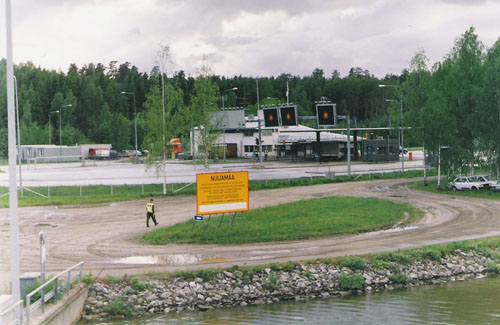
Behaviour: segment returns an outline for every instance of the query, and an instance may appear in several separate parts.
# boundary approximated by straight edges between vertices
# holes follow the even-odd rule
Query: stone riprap
[[[236,268],[218,272],[209,279],[205,280],[199,277],[189,280],[182,278],[175,278],[168,280],[128,278],[120,281],[97,282],[89,286],[89,295],[85,305],[83,317],[87,319],[132,316],[138,317],[146,315],[184,311],[204,310],[254,304],[266,304],[281,301],[302,300],[344,295],[353,292],[359,293],[372,291],[387,290],[409,286],[460,280],[470,277],[481,277],[492,271],[498,272],[498,261],[486,256],[473,252],[467,253],[457,250],[454,255],[434,259],[422,259],[409,264],[383,261],[367,263],[362,269],[356,270],[319,262],[300,264],[276,265],[266,268],[242,271]],[[357,280],[354,285],[343,277]],[[497,251],[493,256],[499,256]]]

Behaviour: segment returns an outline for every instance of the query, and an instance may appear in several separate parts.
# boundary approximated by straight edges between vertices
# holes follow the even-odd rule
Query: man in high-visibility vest
[[[151,197],[150,202],[148,202],[146,206],[147,212],[147,227],[149,227],[149,219],[151,218],[153,221],[156,227],[158,224],[155,218],[154,203],[153,197],[152,199]]]

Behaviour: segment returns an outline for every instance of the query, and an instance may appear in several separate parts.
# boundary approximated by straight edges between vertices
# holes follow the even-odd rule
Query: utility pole
[[[348,177],[350,180],[351,176],[351,154],[350,143],[351,145],[350,136],[350,115],[347,115],[347,154],[348,172]]]
[[[263,165],[262,144],[262,137],[261,120],[259,115],[260,107],[259,91],[258,82],[258,77],[256,80],[257,105],[258,105],[257,115],[258,123],[258,128],[259,148],[259,158],[260,166],[262,169]]]

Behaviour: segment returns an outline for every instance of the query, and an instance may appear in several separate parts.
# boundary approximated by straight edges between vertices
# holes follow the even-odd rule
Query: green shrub
[[[82,282],[88,285],[90,285],[96,282],[96,277],[93,276],[92,272],[90,272],[90,273],[82,278]]]
[[[196,277],[203,279],[203,281],[210,281],[216,278],[217,274],[221,273],[221,271],[210,269],[203,269],[196,272],[195,273]],[[233,268],[233,272],[238,270]]]
[[[395,283],[402,284],[406,284],[410,282],[411,280],[405,273],[399,272],[389,276],[389,280]]]
[[[332,259],[326,258],[318,258],[317,261],[322,264],[329,265],[335,264],[334,263],[334,261]]]
[[[366,264],[364,260],[358,257],[349,257],[341,260],[340,259],[339,267],[346,267],[354,271],[359,270],[364,270],[366,266]]]
[[[270,273],[269,278],[269,282],[263,284],[262,288],[269,291],[273,291],[276,290],[280,285],[281,287],[281,283],[278,279],[278,277],[274,271]]]
[[[440,262],[443,255],[443,253],[437,248],[433,248],[431,249],[427,249],[423,251],[422,257],[426,258],[427,259]]]
[[[361,290],[365,287],[366,283],[364,278],[360,275],[356,274],[351,274],[353,275],[341,275],[338,280],[340,288],[343,290]]]
[[[377,255],[374,259],[379,260],[391,262],[395,262],[401,264],[407,265],[412,263],[413,261],[412,257],[408,254],[405,254],[398,251],[399,252],[393,252]]]
[[[381,261],[378,260],[371,263],[372,268],[376,270],[388,270],[392,273],[394,274],[400,272],[400,269],[398,265],[397,265],[392,262],[389,262]]]
[[[498,273],[500,272],[500,265],[494,262],[490,261],[486,263],[486,267],[488,271]]]
[[[140,281],[141,280],[137,277],[135,277],[129,280],[130,287],[131,286],[134,290],[139,291],[143,291],[147,289],[148,287],[147,285]]]
[[[124,298],[122,297],[114,297],[111,302],[111,303],[105,306],[104,305],[103,311],[111,315],[122,315],[126,317],[130,316],[132,312],[133,311],[131,307],[127,305]]]
[[[287,264],[283,265],[283,268],[282,266],[283,271],[287,272],[291,272],[295,270],[297,266],[298,265],[292,262],[288,262]]]

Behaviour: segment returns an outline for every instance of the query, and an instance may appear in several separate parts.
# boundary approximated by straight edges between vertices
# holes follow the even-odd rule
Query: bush
[[[376,260],[388,261],[389,262],[394,262],[407,265],[412,263],[413,259],[408,254],[404,254],[400,252],[391,252],[389,253],[383,254],[376,256]]]
[[[114,297],[111,302],[111,303],[105,306],[104,305],[103,311],[111,315],[122,315],[126,317],[130,316],[133,310],[130,306],[126,305],[125,300],[123,297]]]
[[[402,284],[406,284],[410,282],[411,280],[405,273],[399,272],[389,276],[389,280],[395,283]]]
[[[338,280],[340,288],[343,290],[362,290],[365,286],[366,285],[365,280],[361,275],[355,274],[351,274],[353,275],[341,275]]]
[[[346,267],[354,271],[359,270],[364,270],[366,266],[366,264],[364,260],[358,257],[351,257],[343,259],[339,262],[339,267]]]
[[[428,259],[431,260],[440,262],[443,255],[443,254],[440,250],[436,248],[437,249],[428,249],[424,250],[423,255],[423,257]]]
[[[375,261],[370,265],[376,270],[387,270],[392,271],[390,272],[394,274],[400,272],[400,267],[392,262],[379,261]]]
[[[96,277],[94,276],[93,275],[91,271],[90,273],[82,278],[82,282],[88,285],[90,285],[96,282]]]
[[[500,272],[500,265],[494,262],[490,261],[486,263],[486,267],[488,271],[498,273]]]
[[[296,264],[292,262],[288,262],[287,264],[283,265],[283,267],[282,268],[284,272],[291,272],[295,270],[297,266]]]
[[[140,281],[140,279],[136,277],[130,279],[129,283],[131,287],[135,290],[139,291],[143,291],[147,289],[147,285]]]

